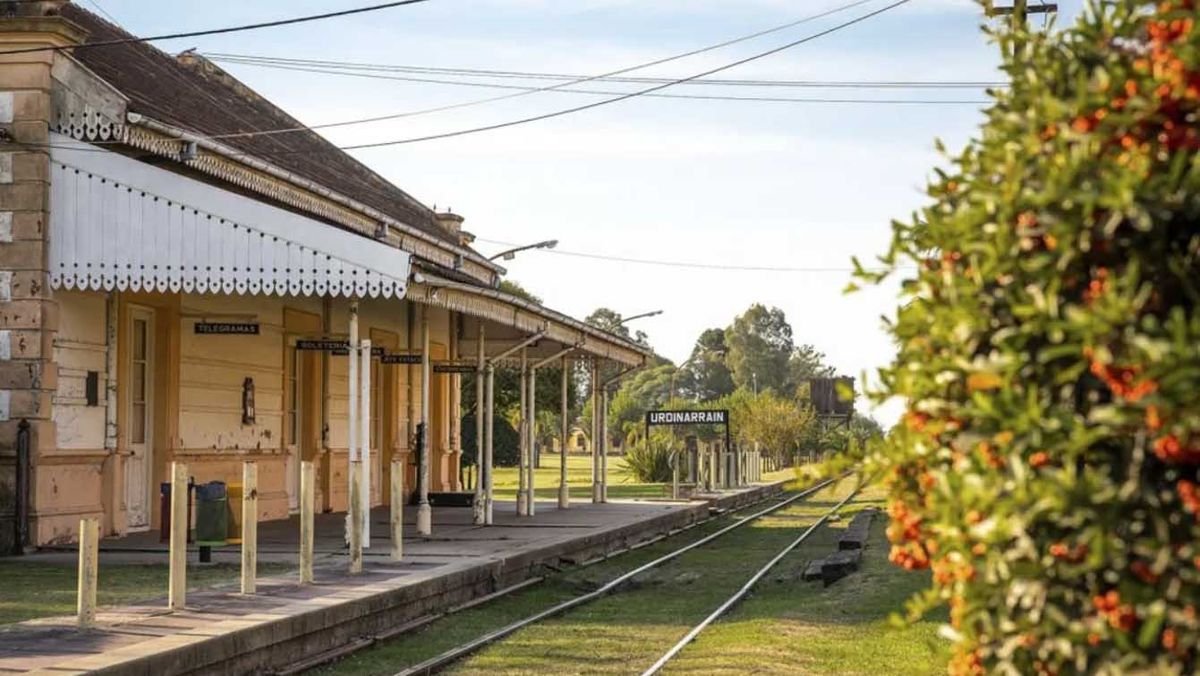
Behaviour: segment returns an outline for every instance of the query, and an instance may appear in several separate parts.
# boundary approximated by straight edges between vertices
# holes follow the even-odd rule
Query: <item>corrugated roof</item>
[[[176,58],[146,43],[131,43],[75,50],[73,56],[130,99],[129,110],[206,137],[304,126],[300,122],[206,59],[189,53]],[[358,201],[455,246],[456,239],[437,224],[433,211],[315,132],[307,131],[263,136],[221,138],[221,142]],[[135,36],[71,2],[62,7],[62,15],[88,32],[88,42],[127,39]]]

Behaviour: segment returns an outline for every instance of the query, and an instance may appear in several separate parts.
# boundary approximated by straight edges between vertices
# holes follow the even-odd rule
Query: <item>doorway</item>
[[[131,306],[128,314],[126,376],[125,398],[126,442],[127,455],[125,463],[125,501],[127,513],[127,528],[131,531],[143,531],[150,528],[151,503],[153,476],[154,422],[153,407],[155,313],[153,309],[140,306]]]

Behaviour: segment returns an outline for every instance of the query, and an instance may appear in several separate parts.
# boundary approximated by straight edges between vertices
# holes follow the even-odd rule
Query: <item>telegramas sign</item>
[[[646,421],[648,426],[685,425],[698,424],[728,424],[729,414],[728,410],[702,410],[700,411],[648,411]]]

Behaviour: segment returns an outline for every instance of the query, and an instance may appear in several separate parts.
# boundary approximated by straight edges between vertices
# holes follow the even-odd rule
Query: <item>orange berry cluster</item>
[[[1121,603],[1120,593],[1115,590],[1111,590],[1103,595],[1098,595],[1093,598],[1093,604],[1101,616],[1105,618],[1110,626],[1121,631],[1127,632],[1133,629],[1137,621],[1136,613],[1132,605]]]

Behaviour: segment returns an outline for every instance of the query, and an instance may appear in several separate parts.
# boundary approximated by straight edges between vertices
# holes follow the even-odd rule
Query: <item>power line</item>
[[[74,50],[127,44],[142,43],[181,38],[198,37],[225,34],[298,24],[353,15],[427,2],[431,0],[400,0],[392,2],[363,7],[279,20],[197,31],[182,32],[144,37],[133,37],[98,41],[69,46],[23,48],[14,50],[0,51],[0,55],[21,54],[48,51]]]
[[[506,122],[442,133],[383,142],[367,143],[343,146],[343,150],[365,149],[415,143],[457,137],[518,126],[534,122],[555,118],[612,104],[653,93],[673,86],[705,77],[774,55],[854,25],[907,3],[911,0],[898,0],[891,4],[819,32],[807,36],[780,46],[697,74],[619,96],[588,104]]]
[[[267,66],[297,66],[335,69],[327,72],[393,72],[458,76],[473,76],[502,79],[578,80],[586,79],[625,84],[653,84],[673,81],[678,78],[663,77],[586,76],[560,73],[402,65],[277,57],[219,52],[204,52],[205,56],[214,61]],[[802,80],[702,78],[680,84],[695,86],[774,87],[793,88],[944,89],[976,89],[1007,86],[1005,82],[980,80],[908,80],[904,81],[886,80],[865,81],[853,80]]]
[[[560,93],[611,96],[626,93],[619,91],[560,87],[552,90],[527,86],[463,80],[450,80],[360,72],[341,71],[295,65],[264,63],[217,57],[215,61],[280,70],[390,81],[410,82],[533,92]],[[984,105],[989,101],[976,99],[885,99],[810,97],[784,97],[731,95],[650,93],[645,96],[656,98],[720,101],[849,104],[915,104]],[[363,123],[362,119],[351,122],[332,123],[311,126],[307,129],[317,129]],[[396,119],[395,115],[387,115],[369,121],[379,121]],[[404,115],[409,118],[429,111],[415,111]],[[274,133],[284,133],[288,130],[278,130]]]
[[[763,30],[697,49],[604,73],[528,91],[520,91],[502,95],[412,111],[330,123],[318,125],[289,127],[273,129],[212,135],[203,138],[214,140],[219,139],[265,136],[348,126],[392,120],[470,107],[527,96],[539,92],[552,91],[572,85],[581,84],[602,78],[622,75],[631,72],[664,64],[702,54],[785,30],[872,2],[877,0],[856,0],[850,3]]]
[[[566,250],[557,248],[540,250],[535,253],[557,255],[603,261],[652,266],[717,271],[787,273],[853,273],[855,269],[847,267],[796,267],[735,265],[636,258]],[[514,243],[477,237],[476,241],[501,246],[515,246]]]

